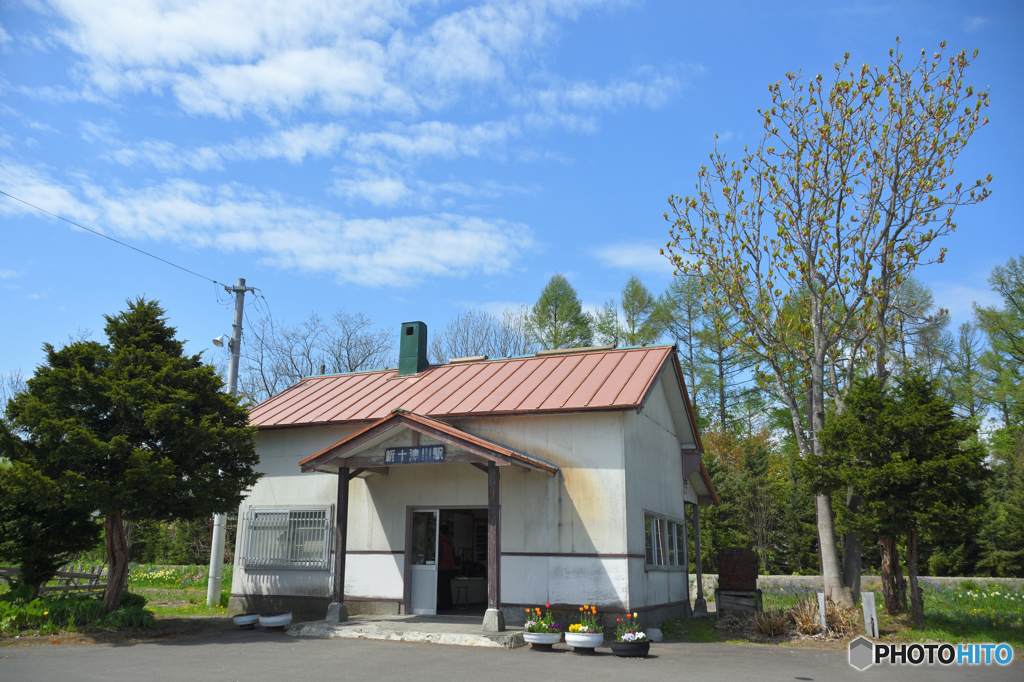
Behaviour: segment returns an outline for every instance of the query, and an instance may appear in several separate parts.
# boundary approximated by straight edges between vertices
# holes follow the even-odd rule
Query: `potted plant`
[[[549,610],[543,613],[540,608],[529,608],[525,609],[527,616],[525,625],[524,640],[531,645],[531,649],[551,651],[552,645],[561,641],[562,633],[562,626],[554,622],[550,610],[550,603],[544,605]]]
[[[612,654],[618,657],[645,657],[649,654],[650,643],[645,634],[641,629],[637,620],[638,614],[634,612],[633,614],[626,614],[625,618],[617,618],[616,641],[611,644]]]
[[[575,653],[594,653],[595,647],[602,645],[604,638],[602,629],[597,622],[596,613],[596,607],[585,605],[579,609],[581,613],[580,623],[570,625],[568,630],[565,634],[566,645],[572,646]]]

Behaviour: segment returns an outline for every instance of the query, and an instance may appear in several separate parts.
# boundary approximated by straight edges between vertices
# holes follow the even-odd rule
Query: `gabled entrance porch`
[[[342,622],[347,618],[344,597],[349,496],[349,481],[356,476],[384,476],[394,467],[435,466],[447,464],[469,464],[486,473],[487,505],[486,523],[487,544],[486,559],[487,607],[483,620],[484,630],[499,631],[504,629],[500,598],[500,468],[507,467],[555,475],[559,470],[550,464],[471,434],[446,423],[402,410],[396,410],[387,417],[344,439],[299,463],[303,472],[315,471],[333,473],[338,477],[337,502],[337,521],[335,525],[332,602],[328,610],[328,621]],[[434,596],[438,579],[440,554],[440,510],[447,507],[446,500],[436,500],[434,507],[407,509],[404,584],[404,611],[436,612],[436,602],[431,606],[429,597]],[[412,446],[384,447],[403,432],[410,432]],[[421,445],[420,436],[426,436],[429,442]]]

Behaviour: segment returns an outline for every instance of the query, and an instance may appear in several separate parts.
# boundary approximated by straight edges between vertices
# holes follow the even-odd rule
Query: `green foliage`
[[[60,348],[45,344],[46,360],[27,383],[28,388],[8,404],[7,417],[20,436],[18,447],[4,449],[3,456],[31,463],[44,475],[80,494],[82,502],[105,515],[113,597],[107,605],[113,609],[127,576],[127,547],[121,519],[195,519],[236,507],[258,478],[252,429],[247,426],[247,409],[222,391],[223,384],[213,367],[203,363],[199,355],[187,356],[158,303],[141,299],[129,302],[128,309],[115,316],[106,316],[107,345],[91,342],[76,342]]]
[[[33,461],[6,461],[0,458],[0,562],[16,565],[20,573],[15,582],[22,584],[34,595],[38,587],[51,579],[71,554],[92,548],[96,544],[100,528],[91,515],[92,508],[62,479],[54,480],[37,471]],[[21,442],[0,423],[0,452],[7,456],[20,449]]]
[[[864,498],[864,513],[846,519],[847,523],[868,534],[900,536],[913,529],[930,529],[937,532],[955,525],[948,522],[961,511],[973,509],[982,501],[982,482],[989,473],[983,463],[985,452],[975,441],[976,428],[970,421],[957,418],[951,404],[938,395],[933,382],[916,371],[900,379],[895,389],[884,389],[878,379],[871,377],[858,380],[845,398],[846,411],[832,416],[821,436],[826,455],[810,455],[805,469],[819,490],[834,490],[851,486]]]
[[[544,349],[580,347],[592,345],[593,336],[590,316],[584,312],[578,294],[564,275],[555,274],[544,288],[535,304],[531,308],[527,322],[528,334],[534,342]]]
[[[155,623],[153,614],[144,608],[146,601],[143,597],[129,593],[124,594],[124,605],[108,614],[101,600],[93,596],[75,593],[28,599],[13,590],[0,596],[0,635],[15,635],[26,630],[37,630],[41,634],[54,634],[62,630],[75,631],[80,628],[126,627],[134,628],[151,626]]]

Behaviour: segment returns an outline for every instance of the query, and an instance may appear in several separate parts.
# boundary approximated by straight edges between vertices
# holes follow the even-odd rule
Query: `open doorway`
[[[488,577],[487,568],[488,512],[486,508],[461,508],[415,509],[410,511],[408,545],[410,549],[409,566],[409,613],[425,615],[449,615],[482,616],[486,610]]]
[[[486,508],[470,509],[440,509],[439,575],[437,601],[437,613],[444,615],[462,615],[483,616],[487,606],[487,527],[488,513]]]

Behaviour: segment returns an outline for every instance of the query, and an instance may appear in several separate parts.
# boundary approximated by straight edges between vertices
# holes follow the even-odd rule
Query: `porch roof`
[[[380,444],[394,435],[390,432],[397,427],[405,427],[471,453],[485,461],[492,461],[499,466],[512,466],[516,468],[541,471],[553,475],[558,472],[559,467],[469,433],[463,430],[435,419],[403,410],[399,408],[383,418],[298,463],[303,472],[320,471],[335,472],[341,467],[349,466],[349,459],[360,452]]]

